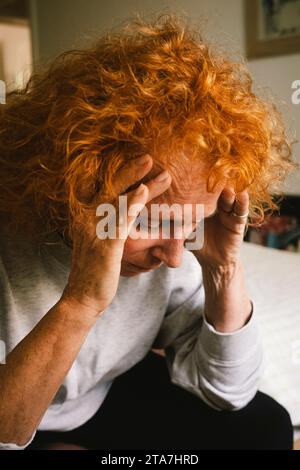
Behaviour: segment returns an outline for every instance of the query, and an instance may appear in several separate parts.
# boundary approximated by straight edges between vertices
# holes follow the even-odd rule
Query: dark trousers
[[[176,385],[171,383],[165,359],[150,351],[145,358],[125,373],[115,379],[109,392],[98,412],[87,422],[74,430],[66,432],[38,431],[33,441],[27,450],[42,448],[45,443],[64,442],[83,446],[89,449],[122,449],[154,449],[159,450],[170,449],[192,449],[197,450],[210,449],[293,449],[293,430],[288,412],[274,400],[259,391],[252,401],[240,411],[217,411],[208,406],[198,397]]]

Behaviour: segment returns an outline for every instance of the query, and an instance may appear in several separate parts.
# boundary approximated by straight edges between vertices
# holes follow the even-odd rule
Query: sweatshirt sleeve
[[[231,333],[224,333],[216,331],[213,326],[208,323],[203,312],[204,308],[204,289],[202,281],[201,267],[195,258],[198,268],[193,264],[181,279],[181,284],[172,292],[176,299],[177,306],[174,310],[174,303],[171,295],[170,299],[173,310],[169,310],[165,316],[157,336],[153,344],[153,348],[164,349],[171,382],[196,395],[213,408],[220,410],[237,410],[242,408],[250,402],[257,392],[262,364],[262,343],[257,324],[255,307],[252,302],[252,314],[247,324],[239,330]]]
[[[30,444],[33,440],[36,434],[36,432],[35,430],[31,437],[27,443],[21,446],[20,446],[15,443],[0,443],[0,450],[24,450],[27,446],[31,445]]]

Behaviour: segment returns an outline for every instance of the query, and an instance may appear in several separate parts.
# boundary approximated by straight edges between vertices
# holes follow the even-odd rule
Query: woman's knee
[[[79,445],[63,442],[50,442],[52,443],[47,443],[41,444],[35,447],[33,450],[86,450],[88,449],[84,447]]]
[[[242,420],[244,417],[244,424],[248,429],[247,433],[254,448],[269,449],[293,449],[293,428],[290,416],[287,410],[275,400],[269,396],[261,392],[257,392],[256,396],[253,399],[246,407],[238,412]]]
[[[174,413],[175,422],[171,425],[173,432],[181,441],[193,443],[193,448],[214,449],[254,449],[293,449],[293,429],[290,416],[286,409],[276,401],[264,393],[258,392],[249,404],[240,410],[234,411],[216,411],[196,397],[190,395],[186,392],[181,394],[180,406]],[[195,435],[194,427],[189,424],[196,421],[200,425]]]

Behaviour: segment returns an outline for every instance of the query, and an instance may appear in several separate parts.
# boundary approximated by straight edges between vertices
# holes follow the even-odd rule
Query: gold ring
[[[236,217],[241,218],[243,219],[248,217],[249,213],[248,211],[246,214],[240,215],[236,213],[233,211],[232,211],[231,215],[234,215]]]

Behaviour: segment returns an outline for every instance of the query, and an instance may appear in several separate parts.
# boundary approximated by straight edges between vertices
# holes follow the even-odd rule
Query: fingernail
[[[145,185],[142,183],[141,183],[136,190],[136,194],[142,194],[145,188]]]
[[[157,182],[161,182],[165,180],[169,177],[169,174],[167,170],[165,170],[161,173],[156,177],[155,176],[155,181]]]
[[[143,156],[139,158],[138,158],[136,163],[139,165],[143,165],[148,161],[150,156],[148,154]]]

